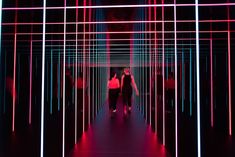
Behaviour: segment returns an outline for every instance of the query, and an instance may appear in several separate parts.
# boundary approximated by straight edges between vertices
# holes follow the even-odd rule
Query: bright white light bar
[[[197,76],[196,74],[197,80],[197,145],[198,153],[198,157],[201,157],[201,132],[200,128],[201,130],[200,117],[200,75],[199,56],[200,58],[199,54],[200,50],[199,52],[199,21],[198,23],[199,19],[199,12],[198,8],[199,10],[198,0],[195,0],[195,12],[196,24],[195,22],[196,26],[196,70]]]
[[[40,157],[43,157],[44,155],[44,93],[45,83],[44,85],[45,79],[44,77],[45,73],[45,43],[46,27],[46,0],[43,0],[43,34],[42,51],[42,82],[41,99],[41,140],[40,153]]]
[[[63,52],[63,132],[62,147],[62,157],[65,157],[65,104],[66,106],[65,101],[65,85],[66,87],[65,82],[65,73],[66,57],[66,19],[67,11],[66,13],[66,8],[65,6],[64,13],[64,38],[63,47],[64,45]],[[64,0],[64,4],[66,7],[66,0]]]
[[[177,64],[178,66],[177,50],[177,25],[176,18],[177,20],[176,8],[177,10],[176,6],[175,4],[174,8],[174,35],[175,41],[174,39],[174,44],[175,52],[174,50],[175,62],[175,157],[178,157],[178,83],[177,85],[178,81],[178,69]],[[174,0],[174,3],[176,4],[176,0]]]
[[[175,7],[173,6],[182,7],[191,7],[189,6],[195,7],[200,6],[200,7],[217,6],[235,6],[235,3],[210,3],[206,4],[172,4],[149,4],[131,5],[112,5],[88,6],[74,6],[56,7],[46,7],[47,10],[51,10],[62,9],[66,8],[67,9],[77,9],[75,8],[82,9],[99,9],[104,8],[102,9],[109,8],[139,8],[156,7]],[[11,7],[13,8],[3,8],[2,10],[36,10],[41,10],[44,8],[42,7],[15,7],[17,8]]]

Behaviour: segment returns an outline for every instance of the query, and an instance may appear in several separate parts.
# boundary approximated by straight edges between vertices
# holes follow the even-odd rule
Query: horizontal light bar
[[[161,20],[151,21],[145,21],[141,20],[143,21],[101,21],[85,22],[86,23],[80,22],[68,22],[65,24],[70,25],[74,25],[93,24],[128,24],[133,23],[131,24],[146,23],[162,23],[162,21]],[[18,23],[2,23],[3,26],[16,25],[14,24],[21,25],[41,25],[44,23],[38,22],[20,22]],[[232,19],[228,20],[224,19],[222,20],[200,20],[199,23],[208,23],[215,22],[235,22],[235,20]],[[177,23],[187,23],[196,22],[195,20],[177,20]],[[46,25],[63,25],[63,22],[47,22]],[[165,23],[172,23],[175,21],[171,20],[166,20]]]
[[[112,31],[108,32],[109,31],[105,32],[83,32],[88,35],[91,34],[119,34],[117,35],[124,34],[143,34],[156,33],[156,31],[120,31],[122,32],[118,31]],[[228,31],[228,30],[213,31],[207,30],[209,31],[201,31],[198,33],[227,33]],[[29,32],[31,33],[17,33],[17,35],[42,35],[42,33],[33,33]],[[46,35],[64,35],[64,33],[62,32],[49,32],[51,33],[46,33]],[[196,33],[196,31],[177,31],[178,35],[180,32],[181,34],[186,33]],[[75,35],[76,32],[66,32],[66,34],[71,35]],[[168,33],[172,33],[173,35],[174,31],[166,31],[163,33],[167,34]],[[14,35],[14,33],[3,33],[3,35]],[[80,35],[84,34],[82,32],[78,32],[79,36]],[[158,31],[158,33],[162,33],[162,31]],[[235,29],[234,31],[230,31],[231,32],[235,32]]]
[[[123,39],[108,39],[111,41],[130,41],[130,39],[125,39],[127,38]],[[46,40],[46,42],[61,42],[64,40],[55,39],[55,40],[53,39],[49,39],[51,40]],[[86,39],[85,41],[107,41],[107,39],[89,39],[91,40]],[[194,38],[179,38],[176,40],[197,40]],[[116,46],[131,45],[129,44],[113,44],[112,42],[112,46]],[[65,41],[70,42],[75,42],[76,40],[76,39],[68,39]],[[227,38],[213,38],[213,40],[221,40],[226,39],[227,41]],[[209,42],[210,38],[201,38],[198,40],[203,40],[207,41],[208,40]],[[17,42],[21,42],[19,41],[25,42],[29,42],[29,40],[22,40],[18,39]],[[173,38],[169,39],[170,38],[166,39],[165,37],[164,41],[170,41],[174,40]],[[33,40],[33,42],[40,42],[41,44],[42,40]],[[147,40],[153,40],[155,39],[151,39],[145,38],[147,39],[140,39],[144,41]],[[12,42],[12,40],[4,40],[5,42],[8,41]],[[106,46],[103,44],[99,44],[99,46]],[[140,40],[136,38],[137,39],[131,39],[131,40],[135,41],[133,40]],[[145,45],[143,44],[133,44],[136,45]],[[162,39],[158,39],[158,41],[162,41]],[[78,41],[84,41],[80,39],[81,40],[77,40]],[[52,46],[50,45],[45,45],[48,46]],[[235,39],[235,38],[231,38],[231,39]],[[57,45],[60,46],[62,45]],[[167,45],[169,45],[168,43]]]
[[[67,9],[100,9],[117,8],[138,8],[155,7],[174,7],[174,5],[176,5],[178,7],[195,7],[196,5],[194,4],[142,4],[138,5],[109,5],[91,6],[69,6],[63,7],[65,6],[57,7],[46,7],[47,10],[51,10],[62,9],[66,8]],[[10,8],[3,8],[2,10],[37,10],[43,10],[43,7],[10,7],[12,8],[8,7]],[[215,6],[235,6],[235,3],[209,3],[207,4],[198,4],[198,6],[202,7]]]

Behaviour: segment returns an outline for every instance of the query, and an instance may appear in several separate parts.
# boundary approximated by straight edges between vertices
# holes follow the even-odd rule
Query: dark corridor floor
[[[108,111],[108,107],[104,107],[103,109],[95,121],[90,127],[86,133],[84,134],[79,142],[71,152],[68,157],[80,157],[78,156],[87,157],[169,157],[170,155],[166,150],[158,141],[156,134],[152,132],[151,128],[145,123],[144,118],[140,114],[137,109],[138,108],[133,108],[132,113],[128,117],[124,118],[122,112],[123,110],[120,103],[117,107],[117,112],[113,118],[110,117]]]

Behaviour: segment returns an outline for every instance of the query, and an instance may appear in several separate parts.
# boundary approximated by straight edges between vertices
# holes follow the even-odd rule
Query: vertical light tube
[[[178,81],[178,72],[177,61],[178,63],[177,54],[177,23],[176,6],[176,0],[174,0],[174,48],[175,64],[175,157],[178,157],[178,110],[177,112],[178,106],[178,83],[177,85]]]
[[[14,65],[13,70],[14,68],[13,77],[13,90],[12,88],[13,93],[12,97],[13,101],[13,107],[12,122],[12,132],[16,131],[15,130],[15,103],[16,99],[15,101],[16,97],[15,98],[16,94],[15,96],[16,92],[16,61],[17,53],[16,55],[17,51],[17,22],[18,16],[18,12],[16,9],[15,14],[15,21],[14,36]],[[18,6],[18,0],[16,0],[16,6]]]
[[[210,83],[211,91],[210,95],[211,109],[210,107],[211,111],[211,127],[214,127],[214,114],[213,103],[214,105],[213,98],[213,44],[212,37],[212,33],[209,35],[211,36],[210,39]]]
[[[65,5],[64,10],[64,34],[63,38],[64,36],[63,47],[63,131],[62,135],[63,133],[62,137],[63,135],[62,139],[63,137],[62,142],[62,157],[65,157],[65,85],[66,87],[65,82],[65,74],[66,58],[66,23],[67,11],[66,7],[67,3],[66,5],[66,0],[64,0],[64,7]]]
[[[192,62],[192,50],[190,47],[190,62],[189,60],[190,68],[190,73],[189,71],[190,75],[189,78],[190,76],[189,80],[190,79],[189,94],[189,96],[190,98],[189,97],[190,103],[190,116],[192,116],[192,106],[193,100],[192,89],[193,91],[192,84],[192,80],[193,82],[192,77],[192,65],[193,67]]]
[[[232,133],[232,111],[231,96],[231,39],[230,24],[230,9],[228,5],[227,8],[228,24],[227,22],[228,26],[228,91],[229,97],[228,96],[229,103],[228,101],[229,105],[229,134],[231,137]],[[229,0],[228,1],[229,3]]]
[[[90,125],[91,121],[90,116],[91,118],[90,111],[91,113],[91,109],[90,107],[91,103],[90,99],[91,101],[90,92],[91,90],[90,89],[91,85],[90,87],[90,56],[91,44],[90,46],[91,42],[90,40],[91,36],[89,33],[89,39],[88,37],[89,41],[88,39],[89,44],[88,42],[89,47],[88,56],[88,126]],[[89,14],[88,12],[89,16],[89,21],[90,23],[91,21],[91,8],[89,8]],[[89,23],[89,32],[91,32],[91,24]],[[89,4],[91,7],[91,0],[89,0]]]
[[[151,72],[152,68],[150,67],[152,66],[151,62],[152,64],[151,60],[152,56],[151,53],[152,55],[151,42],[151,33],[149,33],[149,74],[150,78],[149,76],[150,85],[149,88],[150,86],[149,90],[150,88],[149,94],[150,92],[149,97],[149,103],[150,101],[149,108],[149,122],[150,126],[152,125],[151,116],[152,116],[151,112],[152,104],[151,98],[152,94],[151,85],[152,87]],[[148,9],[149,13],[148,11],[148,18],[150,22],[151,20],[151,7],[149,7]],[[149,28],[148,28],[150,32],[151,30],[151,23],[148,24]],[[151,0],[149,0],[149,4],[151,4]]]
[[[196,67],[197,76],[196,74],[197,78],[197,140],[198,157],[201,157],[201,129],[200,131],[201,126],[200,121],[200,75],[199,77],[200,73],[199,60],[200,55],[199,57],[199,51],[200,53],[199,48],[199,13],[198,0],[195,0],[195,8],[196,24],[195,22],[196,26],[196,65],[197,69]]]
[[[58,87],[58,92],[57,90],[58,94],[57,92],[58,102],[58,111],[60,111],[60,107],[61,93],[61,56],[60,58],[61,54],[60,56],[60,51],[59,49],[58,56],[58,77],[57,75],[58,79],[57,85]]]
[[[29,123],[31,126],[32,118],[32,60],[33,46],[32,36],[31,34],[30,49],[30,82],[29,97]]]
[[[154,79],[155,85],[153,88],[155,89],[155,96],[154,94],[155,100],[155,131],[157,134],[158,118],[158,95],[157,91],[158,85],[158,79],[157,81],[158,77],[157,79],[158,74],[157,71],[158,73],[157,66],[158,56],[157,49],[158,45],[157,47],[157,31],[155,32],[154,43],[154,56],[155,54],[154,60],[154,64],[155,62],[154,67],[155,67],[154,69],[154,73],[151,75],[154,75],[155,81]],[[157,9],[158,8],[154,7],[154,21],[158,20],[157,19]],[[154,23],[154,30],[157,30],[156,23]],[[157,4],[156,1],[157,0],[154,0],[154,4]]]
[[[147,83],[147,56],[148,50],[147,52],[148,48],[148,41],[146,40],[148,36],[147,37],[147,33],[144,33],[145,44],[144,59],[144,77],[145,75],[144,80],[145,96],[145,118],[147,123],[148,121],[148,108],[147,106],[148,104],[147,99],[148,101],[148,97],[147,90],[148,92]],[[144,31],[147,32],[148,26],[147,28],[147,23],[145,23],[144,27]],[[145,7],[145,16],[144,20],[147,20],[147,10]]]
[[[163,105],[162,103],[163,107],[163,145],[167,144],[165,142],[165,33],[164,35],[165,28],[164,23],[165,25],[164,20],[164,6],[162,6],[162,71],[163,85],[162,83],[163,89]],[[164,4],[164,0],[162,0],[162,4]]]
[[[50,114],[52,114],[53,110],[52,112],[53,108],[53,51],[51,48],[51,57],[50,55],[51,59],[51,63],[50,70],[51,74],[50,83]]]
[[[2,0],[0,2],[0,72],[2,75],[2,70],[1,72],[2,69],[1,64],[2,58],[1,60],[2,52]],[[2,96],[1,98],[2,94],[0,91],[0,104],[2,102],[1,100]],[[0,76],[0,84],[2,84],[2,83],[1,80],[2,82],[2,77],[4,76]],[[4,102],[5,100],[5,87],[4,89]],[[5,104],[6,103],[2,104],[5,105]],[[5,86],[5,83],[4,84]]]
[[[85,37],[86,29],[85,25],[86,19],[86,8],[84,8],[83,21],[84,22],[83,27],[83,81],[86,82],[85,80],[86,78],[86,69],[85,65],[86,66],[85,62],[86,58],[86,47],[85,43],[86,45],[85,39],[86,41],[86,35]],[[83,133],[85,130],[85,90],[86,86],[85,88],[85,83],[83,83]],[[84,6],[86,6],[86,0],[84,0]]]
[[[185,108],[184,100],[185,98],[185,94],[184,96],[185,90],[185,72],[184,65],[185,67],[184,61],[185,63],[184,59],[185,61],[184,57],[185,59],[184,54],[184,49],[182,52],[182,112],[184,112]]]
[[[43,31],[42,48],[42,82],[41,99],[41,140],[40,153],[40,157],[43,157],[44,155],[44,96],[45,80],[45,41],[46,25],[46,0],[43,0]]]
[[[75,61],[75,122],[74,120],[75,124],[75,140],[74,142],[76,145],[77,141],[77,87],[78,89],[77,85],[78,71],[78,47],[77,49],[78,43],[78,24],[77,26],[78,18],[78,8],[76,8],[76,37],[75,41],[76,39],[75,43],[76,41],[75,47],[76,45],[75,50],[75,58],[76,56]],[[76,0],[76,6],[78,6],[78,0]]]

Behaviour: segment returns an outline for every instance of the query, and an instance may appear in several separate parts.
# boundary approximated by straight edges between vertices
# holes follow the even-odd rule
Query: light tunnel
[[[234,137],[235,118],[234,113],[234,65],[233,67],[235,44],[235,3],[231,0],[188,0],[120,0],[116,1],[112,0],[33,0],[28,2],[20,0],[0,0],[0,7],[0,156],[7,157],[22,156],[69,156],[145,156],[172,156],[179,157],[224,156],[229,157],[235,155],[233,148],[235,144]],[[107,86],[111,74],[115,72],[120,83],[125,69],[129,68],[140,94],[132,93],[132,112],[127,118],[123,118],[123,94],[119,92],[117,107],[117,114],[110,118],[108,111],[109,101],[109,90]],[[120,132],[131,130],[131,125],[134,133],[130,133],[130,151],[121,144],[126,139]],[[103,140],[97,140],[104,136],[99,134],[102,128],[107,135]],[[150,142],[147,144],[137,144],[137,140]],[[111,136],[120,136],[117,143]],[[144,147],[141,149],[134,151],[140,145]],[[150,130],[149,136],[143,137]],[[135,131],[133,126],[139,126]],[[139,139],[139,135],[144,139]]]

